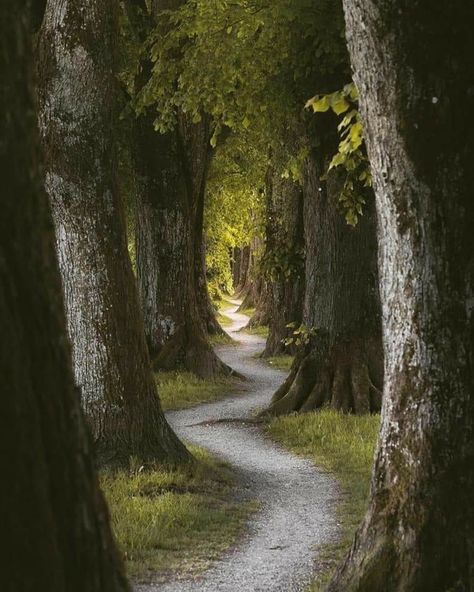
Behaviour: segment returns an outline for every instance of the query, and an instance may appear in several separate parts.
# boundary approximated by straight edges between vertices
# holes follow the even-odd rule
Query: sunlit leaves
[[[372,186],[372,180],[369,163],[366,155],[363,134],[363,125],[357,108],[358,94],[356,86],[352,83],[347,85],[342,89],[330,94],[314,97],[307,102],[306,108],[312,108],[315,113],[328,111],[330,108],[338,116],[344,115],[338,126],[338,130],[341,137],[337,152],[333,157],[329,166],[329,170],[341,168],[345,173],[345,179],[339,197],[339,203],[345,215],[347,223],[353,226],[357,224],[359,218],[363,213],[363,207],[365,203],[365,195],[364,188]]]

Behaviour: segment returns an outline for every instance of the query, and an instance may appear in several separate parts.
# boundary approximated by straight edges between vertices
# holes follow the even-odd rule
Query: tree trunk
[[[466,592],[474,590],[474,515],[472,497],[474,486],[474,327],[473,316],[474,288],[474,139],[466,130],[466,115],[474,109],[474,76],[472,67],[474,6],[465,2],[434,4],[425,0],[405,3],[402,10],[396,0],[345,2],[349,44],[359,92],[376,192],[379,227],[380,269],[385,359],[385,383],[382,425],[376,457],[368,513],[355,538],[351,552],[330,585],[329,591],[453,591]]]
[[[239,312],[251,308],[256,308],[260,298],[260,294],[262,286],[262,281],[261,272],[259,268],[262,246],[262,241],[260,237],[253,237],[250,244],[249,263],[245,281],[239,296],[242,300],[242,304],[239,308]]]
[[[254,292],[256,295],[255,310],[248,323],[248,327],[268,326],[270,321],[271,307],[271,292],[269,283],[262,273],[254,284]]]
[[[202,152],[191,154],[192,149],[206,133],[201,124],[193,124],[195,129],[191,131],[183,121],[177,130],[163,134],[156,133],[147,117],[137,121],[136,153],[135,158],[140,184],[137,212],[136,236],[137,272],[140,295],[145,318],[145,327],[148,344],[156,368],[173,369],[182,366],[202,377],[211,378],[221,374],[228,374],[232,371],[218,358],[208,343],[206,327],[198,301],[197,280],[199,273],[196,258],[202,257],[202,220],[199,228],[200,195],[196,188],[206,175]]]
[[[238,297],[242,296],[247,285],[250,266],[251,250],[250,245],[244,245],[240,250],[240,263],[238,271],[238,276],[236,277],[235,292]]]
[[[180,133],[183,151],[186,157],[183,163],[188,181],[188,190],[190,194],[194,217],[193,226],[194,248],[193,252],[194,260],[194,280],[199,314],[204,324],[204,328],[207,335],[219,335],[224,333],[217,320],[216,313],[209,296],[206,269],[206,249],[204,237],[204,212],[206,188],[212,153],[210,141],[212,136],[209,116],[203,116],[203,120],[198,124],[191,123],[185,115],[181,113],[180,120]]]
[[[240,247],[234,247],[233,251],[232,264],[232,275],[234,290],[237,291],[239,286],[240,279],[241,273],[241,269],[242,251]]]
[[[288,328],[289,324],[299,327],[301,325],[304,294],[304,265],[303,196],[300,186],[288,179],[282,178],[280,174],[273,172],[269,181],[269,223],[267,227],[267,247],[271,256],[271,270],[269,270],[269,289],[271,293],[269,321],[269,333],[264,354],[266,356],[273,356],[288,353],[296,353],[294,344],[286,345],[285,340],[291,336],[294,329]]]
[[[75,376],[82,393],[83,408],[92,430],[99,462],[106,464],[127,464],[131,455],[145,461],[178,462],[188,458],[188,454],[169,427],[162,413],[149,360],[134,279],[128,254],[123,204],[117,189],[117,169],[114,132],[118,120],[116,82],[114,68],[114,44],[118,34],[115,3],[111,0],[89,0],[87,7],[78,10],[73,0],[49,0],[40,40],[40,120],[46,156],[46,188],[51,201],[64,289],[69,334],[72,342]]]
[[[327,168],[328,160],[312,155],[307,158],[304,182],[304,216],[306,255],[306,281],[303,323],[309,333],[303,337],[304,346],[297,357],[289,377],[275,394],[268,412],[277,415],[295,411],[309,411],[327,404],[347,412],[364,413],[380,409],[380,389],[382,382],[382,361],[380,323],[380,303],[378,295],[376,255],[377,251],[374,202],[368,199],[364,214],[355,228],[348,226],[338,206],[338,194],[340,185],[335,175],[330,174],[327,182],[321,179]],[[333,155],[336,144],[333,140],[334,121],[327,121],[330,131],[321,134],[321,151]]]
[[[44,590],[51,592],[126,592],[130,590],[111,533],[107,511],[94,469],[89,440],[72,374],[70,350],[67,338],[58,266],[54,250],[54,235],[50,211],[38,171],[36,116],[31,93],[32,65],[30,17],[32,9],[39,9],[26,0],[5,0],[0,7],[0,74],[4,83],[0,97],[0,168],[2,180],[2,215],[0,219],[0,374],[2,378],[2,427],[0,437],[2,487],[0,493],[2,534],[5,542],[0,573],[0,589],[4,592],[30,592]],[[34,21],[39,22],[42,15],[36,12]]]

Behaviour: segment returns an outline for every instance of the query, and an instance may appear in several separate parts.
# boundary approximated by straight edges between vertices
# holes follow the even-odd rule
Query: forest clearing
[[[474,3],[462,0],[441,4],[416,0],[5,0],[0,5],[0,159],[3,209],[0,218],[0,375],[4,418],[0,432],[0,522],[5,539],[0,580],[2,592],[474,592],[474,142],[469,116],[474,106]]]

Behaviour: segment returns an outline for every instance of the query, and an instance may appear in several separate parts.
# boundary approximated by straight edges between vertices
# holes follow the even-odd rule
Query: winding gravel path
[[[239,544],[201,576],[193,580],[177,580],[163,584],[140,586],[136,590],[144,592],[302,592],[314,573],[317,547],[334,540],[338,532],[334,511],[337,489],[331,478],[317,470],[312,463],[288,453],[265,437],[257,426],[237,422],[205,424],[217,419],[251,417],[255,409],[264,407],[269,401],[272,394],[285,378],[285,374],[254,357],[265,346],[262,338],[237,332],[248,322],[248,317],[236,312],[239,303],[234,302],[235,308],[225,314],[234,321],[228,332],[240,345],[218,347],[218,353],[224,361],[249,379],[245,392],[221,401],[167,414],[170,423],[182,438],[204,447],[233,466],[239,477],[238,495],[246,499],[259,499],[262,508],[252,517],[248,533]]]

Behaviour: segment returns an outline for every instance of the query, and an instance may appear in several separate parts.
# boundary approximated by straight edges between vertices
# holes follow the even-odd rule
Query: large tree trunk
[[[41,126],[46,155],[46,187],[52,204],[70,337],[72,342],[75,376],[82,393],[83,408],[92,429],[99,462],[107,464],[126,463],[132,455],[144,461],[181,461],[188,458],[187,452],[170,429],[162,413],[149,360],[134,279],[128,254],[123,206],[117,187],[117,169],[114,131],[118,121],[116,82],[114,67],[114,44],[117,38],[116,4],[111,0],[90,0],[79,10],[73,0],[49,0],[42,29],[40,47]]]
[[[293,331],[288,325],[299,327],[302,321],[304,290],[304,267],[303,194],[299,185],[288,179],[283,178],[273,170],[268,182],[267,190],[269,194],[268,200],[267,249],[270,256],[269,289],[271,293],[269,321],[269,332],[264,355],[269,356],[295,352],[294,344],[286,345],[285,340],[289,338]]]
[[[208,378],[231,373],[231,369],[218,358],[208,342],[208,335],[222,332],[208,295],[203,234],[205,190],[211,154],[209,118],[205,117],[198,123],[192,123],[184,113],[178,113],[176,129],[160,136],[152,128],[152,120],[148,115],[138,122],[135,143],[135,161],[141,183],[137,206],[136,250],[139,289],[145,320],[145,328],[148,344],[156,368],[173,369],[183,366],[200,376]],[[159,15],[161,10],[178,8],[183,0],[154,0],[151,6],[152,17],[160,26]]]
[[[339,185],[337,176],[330,174],[327,181],[321,179],[327,168],[328,160],[311,154],[307,159],[304,180],[304,214],[306,257],[306,282],[303,323],[308,331],[307,344],[301,348],[288,378],[274,395],[269,412],[276,415],[296,411],[309,411],[327,404],[347,412],[364,413],[380,409],[380,389],[382,382],[382,361],[380,322],[380,303],[378,295],[376,255],[377,251],[374,202],[368,199],[364,214],[355,228],[348,226],[338,206]],[[333,154],[332,130],[326,144],[322,133],[319,153],[326,146],[326,154]],[[335,125],[330,120],[328,126]]]
[[[208,343],[206,327],[198,301],[197,292],[197,268],[196,259],[202,256],[202,229],[198,227],[200,206],[196,188],[198,177],[204,177],[206,173],[198,154],[194,163],[187,151],[198,142],[197,137],[208,136],[198,123],[192,132],[184,122],[174,131],[163,134],[156,133],[147,117],[137,121],[137,135],[135,149],[135,160],[140,182],[137,210],[136,239],[137,266],[139,290],[145,318],[145,327],[148,344],[156,368],[172,369],[182,366],[202,377],[211,378],[220,374],[229,374],[230,370],[216,355]],[[192,134],[196,135],[195,142],[191,141]]]
[[[29,18],[34,7],[36,24],[42,18],[37,5],[24,0],[4,0],[0,7],[0,73],[4,82],[0,96],[0,167],[2,182],[2,215],[0,219],[0,374],[2,378],[2,427],[0,437],[2,487],[0,491],[0,519],[4,541],[0,574],[0,589],[4,592],[30,592],[44,590],[50,592],[126,592],[130,589],[126,581],[121,561],[112,538],[107,512],[94,469],[89,440],[72,374],[70,350],[67,338],[58,266],[54,250],[54,234],[50,211],[38,172],[36,115],[30,86],[32,70]]]
[[[373,475],[369,509],[346,560],[328,588],[333,591],[423,592],[428,590],[468,592],[474,590],[474,515],[472,497],[474,486],[474,332],[473,313],[474,291],[474,139],[466,130],[466,115],[474,110],[474,72],[472,67],[474,6],[467,2],[433,4],[425,0],[404,3],[403,10],[397,0],[345,2],[349,43],[359,91],[375,185],[379,223],[380,269],[385,357],[385,383],[382,425]]]

